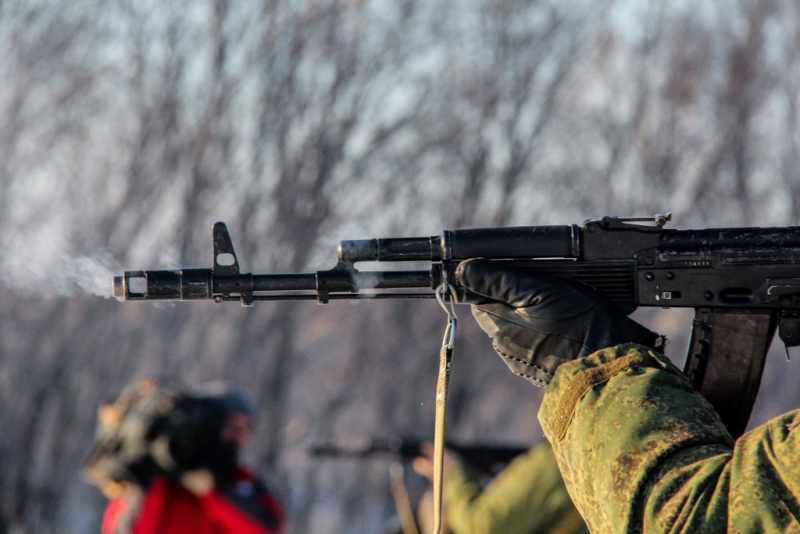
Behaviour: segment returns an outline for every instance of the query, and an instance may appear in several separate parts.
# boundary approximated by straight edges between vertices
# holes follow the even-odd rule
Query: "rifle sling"
[[[746,429],[759,389],[765,361],[778,321],[778,313],[769,310],[725,309],[697,308],[694,321],[692,335],[684,371],[694,386],[714,407],[734,439],[742,435]]]
[[[440,351],[440,361],[436,392],[434,440],[433,473],[433,494],[434,534],[440,533],[442,526],[442,494],[443,472],[443,460],[445,444],[446,409],[451,361],[453,351],[452,346],[443,346]]]

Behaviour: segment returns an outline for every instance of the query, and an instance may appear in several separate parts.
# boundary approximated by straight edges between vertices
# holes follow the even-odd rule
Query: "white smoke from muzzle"
[[[67,282],[74,281],[74,284],[84,291],[90,294],[107,298],[112,298],[112,281],[114,274],[120,274],[122,269],[116,266],[113,270],[108,266],[113,263],[108,255],[101,255],[94,257],[81,257],[74,260],[71,266],[73,273],[67,273]]]
[[[69,243],[56,232],[34,232],[36,234],[5,236],[2,248],[5,252],[0,257],[0,283],[5,288],[21,294],[27,297],[40,298],[74,296],[82,292],[106,298],[112,298],[112,281],[114,274],[120,274],[123,270],[108,252],[100,251],[91,255],[76,255],[70,249]]]

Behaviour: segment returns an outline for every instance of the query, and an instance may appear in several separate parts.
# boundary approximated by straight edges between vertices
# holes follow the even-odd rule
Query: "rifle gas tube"
[[[247,306],[258,300],[316,300],[322,304],[336,299],[411,298],[434,298],[434,289],[445,280],[456,286],[453,274],[459,261],[480,257],[551,275],[585,282],[629,314],[639,306],[696,308],[696,318],[685,371],[696,387],[710,399],[735,437],[743,432],[755,401],[766,354],[776,329],[787,347],[800,344],[800,227],[751,228],[665,229],[670,213],[649,218],[605,217],[578,225],[536,226],[445,230],[440,236],[342,241],[338,249],[338,262],[332,269],[308,273],[270,274],[242,274],[226,225],[218,222],[213,227],[213,268],[157,271],[128,271],[112,280],[114,296],[126,300],[193,300],[238,301]],[[358,271],[358,262],[406,262],[430,261],[428,270]]]

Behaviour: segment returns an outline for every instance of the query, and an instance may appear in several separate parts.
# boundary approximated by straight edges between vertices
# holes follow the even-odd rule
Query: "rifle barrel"
[[[127,300],[207,300],[219,297],[225,301],[229,295],[238,295],[243,292],[338,291],[356,293],[363,290],[382,289],[399,289],[432,288],[435,281],[431,271],[322,271],[313,273],[215,275],[211,269],[182,269],[178,270],[157,270],[127,271],[121,276],[115,276],[113,280],[113,296]],[[317,298],[315,293],[307,295],[275,295],[271,297],[257,296],[257,300],[277,299],[297,297],[304,298]],[[360,298],[377,298],[376,294],[367,294]],[[403,293],[394,293],[395,297],[402,298]],[[408,293],[418,299],[420,294]],[[352,298],[344,295],[339,298]],[[434,297],[432,292],[426,296]]]

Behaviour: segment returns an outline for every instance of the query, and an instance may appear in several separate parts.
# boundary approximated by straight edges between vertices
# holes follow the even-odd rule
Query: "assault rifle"
[[[312,299],[324,304],[335,299],[432,298],[442,282],[455,285],[458,295],[464,295],[453,276],[458,262],[477,256],[549,275],[565,277],[588,284],[629,314],[639,307],[689,307],[697,310],[684,371],[695,386],[715,407],[734,437],[744,432],[759,388],[765,358],[776,329],[787,347],[800,345],[800,227],[754,228],[664,229],[672,214],[646,218],[605,217],[578,225],[538,226],[445,230],[440,236],[342,241],[338,248],[338,262],[334,268],[310,273],[270,274],[242,274],[226,224],[216,223],[212,230],[213,268],[148,271],[129,271],[113,279],[113,295],[124,300],[190,300],[239,301],[247,307],[257,300],[291,300]],[[407,262],[430,261],[430,270],[358,271],[358,262]]]
[[[392,456],[404,460],[410,460],[422,455],[422,448],[425,443],[433,440],[422,440],[414,438],[395,438],[371,438],[361,443],[349,446],[335,443],[326,443],[314,445],[309,448],[309,454],[315,457],[348,458],[360,459],[383,456]],[[474,444],[468,445],[446,441],[445,447],[457,453],[463,461],[480,473],[492,475],[515,458],[528,451],[529,447],[505,445],[492,445]]]

